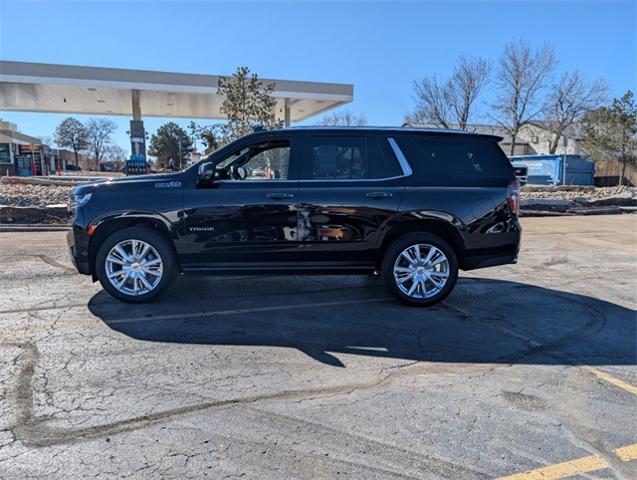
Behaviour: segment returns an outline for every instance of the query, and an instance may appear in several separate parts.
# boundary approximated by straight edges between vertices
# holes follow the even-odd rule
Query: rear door
[[[398,209],[404,190],[404,174],[386,138],[363,134],[337,134],[331,132],[302,135],[301,156],[301,175],[299,185],[299,219],[298,234],[303,260],[332,268],[352,269],[358,267],[367,268],[374,262],[376,241],[381,227]]]

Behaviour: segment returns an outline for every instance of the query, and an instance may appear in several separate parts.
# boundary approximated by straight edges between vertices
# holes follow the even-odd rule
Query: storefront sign
[[[19,153],[25,153],[40,152],[42,149],[42,145],[38,144],[31,144],[29,145],[18,145],[18,149]]]

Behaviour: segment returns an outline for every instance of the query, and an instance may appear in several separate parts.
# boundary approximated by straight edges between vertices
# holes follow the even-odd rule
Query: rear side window
[[[316,180],[369,180],[387,178],[402,175],[399,164],[387,145],[383,149],[383,141],[387,144],[387,140],[373,136],[355,135],[350,136],[346,135],[332,136],[322,135],[320,136],[308,136],[303,139],[303,179]]]
[[[303,178],[317,180],[333,180],[362,179],[367,178],[366,141],[364,136],[311,136],[303,139]]]
[[[375,136],[368,136],[368,159],[370,174],[370,178],[374,179],[396,177],[404,174],[388,142],[388,138]]]
[[[489,139],[452,137],[444,138],[422,135],[409,137],[405,136],[396,139],[401,149],[409,160],[413,168],[422,175],[429,177],[451,176],[456,177],[502,177],[511,175],[511,164],[495,141]]]

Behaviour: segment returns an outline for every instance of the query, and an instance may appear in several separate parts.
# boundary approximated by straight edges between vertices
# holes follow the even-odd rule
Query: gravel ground
[[[597,188],[598,187],[577,187],[573,186],[561,187],[525,186],[521,188],[521,198],[550,199],[573,200],[581,200],[586,201],[597,200],[605,198],[637,196],[637,188],[634,188],[622,186]]]
[[[0,205],[28,207],[43,207],[54,204],[64,204],[68,203],[69,196],[73,187],[65,186],[28,185],[14,184],[0,184]]]

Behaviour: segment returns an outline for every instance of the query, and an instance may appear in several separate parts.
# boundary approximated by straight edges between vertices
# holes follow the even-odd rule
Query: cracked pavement
[[[151,305],[125,305],[110,298],[89,278],[73,273],[62,232],[0,233],[0,479],[54,478],[245,478],[462,479],[495,478],[596,454],[610,466],[572,478],[637,478],[637,461],[619,461],[612,451],[637,442],[637,396],[589,372],[589,366],[632,386],[637,385],[637,215],[600,217],[525,218],[520,264],[462,273],[457,288],[445,302],[428,310],[399,305],[384,291],[380,278],[297,276],[180,278],[163,298]]]

